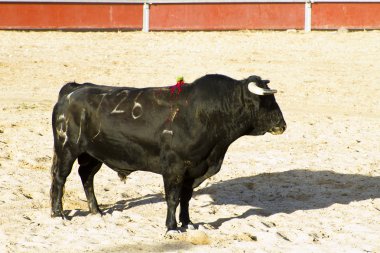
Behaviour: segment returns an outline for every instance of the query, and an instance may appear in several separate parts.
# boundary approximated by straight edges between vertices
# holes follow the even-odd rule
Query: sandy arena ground
[[[59,32],[10,32],[0,31],[0,252],[243,252],[380,252],[380,32],[314,32],[307,34],[300,32],[193,32],[189,33],[93,32],[81,33]],[[104,217],[89,215],[78,171],[74,168],[66,184],[64,206],[70,220],[51,219],[49,206],[50,170],[52,154],[51,111],[60,88],[65,82],[72,81],[136,87],[174,85],[176,76],[183,75],[188,83],[207,73],[221,73],[239,79],[255,74],[271,80],[271,87],[280,90],[276,96],[288,125],[287,131],[281,136],[243,137],[230,147],[220,173],[203,183],[196,191],[191,202],[191,216],[201,229],[182,234],[175,239],[164,238],[166,205],[163,199],[163,185],[161,176],[150,173],[136,172],[128,177],[126,184],[120,182],[116,173],[104,165],[95,178],[95,190],[99,202],[106,213]]]

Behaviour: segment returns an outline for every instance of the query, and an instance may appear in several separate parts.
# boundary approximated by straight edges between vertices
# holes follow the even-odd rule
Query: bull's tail
[[[60,99],[64,96],[65,96],[81,87],[82,85],[75,82],[70,82],[66,84],[61,88],[61,89],[59,93],[59,95],[58,99]]]
[[[67,130],[67,124],[65,121],[64,117],[59,117],[59,115],[63,115],[65,107],[65,103],[66,99],[63,99],[67,96],[74,91],[82,87],[82,85],[74,82],[69,82],[62,87],[59,93],[58,100],[53,109],[52,116],[52,124],[54,140],[54,145],[55,149],[61,148],[59,144],[58,146],[59,140],[60,138],[63,139],[67,138],[66,132]],[[62,133],[60,137],[58,131],[58,129],[66,129],[64,133]]]

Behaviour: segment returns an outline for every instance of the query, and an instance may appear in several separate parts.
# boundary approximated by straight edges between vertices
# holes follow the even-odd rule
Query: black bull
[[[267,85],[268,81],[255,75],[240,81],[221,75],[206,75],[189,84],[185,84],[173,93],[173,87],[149,88],[138,89],[134,88],[101,86],[88,83],[84,84],[68,83],[61,89],[58,100],[53,111],[52,120],[54,139],[54,153],[52,169],[51,201],[52,215],[64,218],[62,203],[63,189],[67,177],[71,171],[74,161],[78,159],[80,175],[91,213],[101,213],[94,193],[93,179],[103,163],[117,172],[122,178],[136,170],[155,172],[163,176],[167,209],[166,227],[170,230],[177,230],[176,209],[180,203],[180,221],[183,227],[191,226],[188,207],[194,188],[220,170],[225,154],[230,144],[243,135],[262,135],[266,133],[279,134],[285,131],[286,124],[273,94],[276,90],[270,90]]]

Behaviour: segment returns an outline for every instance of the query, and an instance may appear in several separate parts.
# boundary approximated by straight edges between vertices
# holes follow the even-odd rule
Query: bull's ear
[[[257,85],[255,82],[250,82],[248,85],[248,89],[251,93],[262,96],[263,95],[269,95],[273,94],[277,92],[277,90],[271,89],[265,89],[258,86]]]

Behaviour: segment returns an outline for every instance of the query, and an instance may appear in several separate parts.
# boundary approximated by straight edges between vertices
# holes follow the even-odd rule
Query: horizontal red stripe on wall
[[[150,6],[150,29],[157,30],[228,30],[251,29],[286,29],[293,28],[302,29],[304,25],[304,3],[229,3],[227,4],[184,4],[180,5],[172,4],[155,4]]]
[[[312,29],[338,29],[343,27],[349,29],[380,29],[380,2],[376,3],[375,2],[371,3],[316,3],[312,4]]]
[[[0,28],[5,29],[107,29],[111,28],[142,29],[142,4],[82,4],[74,3],[70,4],[60,3],[0,3]]]

